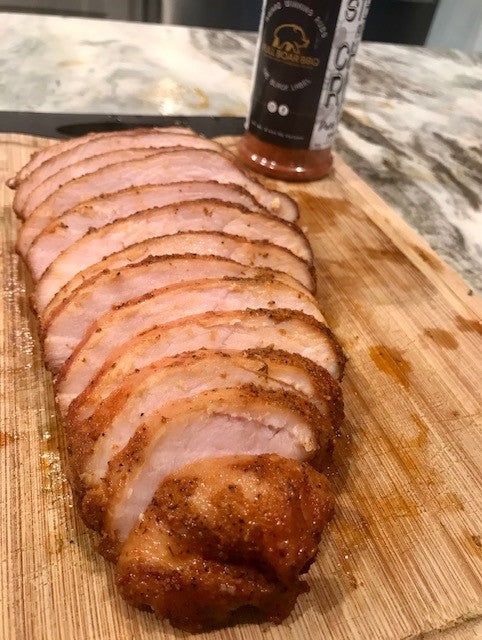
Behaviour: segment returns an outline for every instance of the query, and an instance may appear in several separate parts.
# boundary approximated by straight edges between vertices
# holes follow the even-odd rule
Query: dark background
[[[257,31],[259,22],[262,0],[68,0],[0,0],[0,11],[9,11],[131,20],[216,28]],[[364,36],[364,40],[421,45],[425,43],[437,6],[438,0],[372,0],[371,7]]]
[[[437,5],[438,0],[372,0],[364,36],[364,40],[421,45],[425,43]],[[165,0],[163,14],[160,18],[172,23],[208,27],[253,30],[257,30],[262,3],[262,0],[244,0],[240,9],[237,4],[223,0]]]

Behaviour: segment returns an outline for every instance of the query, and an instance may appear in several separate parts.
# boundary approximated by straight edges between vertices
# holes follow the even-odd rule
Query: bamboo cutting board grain
[[[308,575],[311,593],[301,596],[292,617],[280,626],[248,624],[198,636],[215,640],[319,640],[399,640],[424,636],[468,640],[482,637],[481,422],[482,346],[481,301],[369,188],[338,159],[333,177],[307,186],[284,186],[300,203],[304,225],[314,248],[322,310],[350,356],[344,385],[347,419],[335,457],[333,478],[338,494],[338,512],[323,541],[318,560]],[[25,270],[13,250],[17,224],[10,208],[12,195],[2,182],[26,161],[33,149],[51,142],[20,135],[0,135],[0,174],[3,214],[1,268],[3,303],[1,318],[1,525],[1,640],[139,640],[188,637],[152,616],[127,606],[115,592],[111,567],[94,551],[93,538],[75,514],[64,474],[64,442],[55,414],[50,377],[43,369],[35,324],[28,305]]]

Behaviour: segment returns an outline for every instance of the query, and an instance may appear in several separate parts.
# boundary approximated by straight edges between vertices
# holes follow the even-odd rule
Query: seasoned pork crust
[[[322,532],[333,512],[333,496],[327,479],[305,464],[272,455],[236,456],[198,461],[174,473],[164,480],[141,521],[130,535],[122,550],[117,567],[117,582],[124,597],[135,606],[152,608],[160,617],[167,617],[176,626],[192,632],[237,621],[236,612],[239,608],[256,607],[266,619],[279,623],[290,613],[298,594],[307,589],[298,576],[306,572],[315,556]]]

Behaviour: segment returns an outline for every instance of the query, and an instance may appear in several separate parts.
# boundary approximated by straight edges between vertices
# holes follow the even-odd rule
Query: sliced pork
[[[126,446],[134,434],[141,415],[143,423],[160,408],[172,402],[192,397],[207,390],[236,387],[251,384],[270,389],[279,389],[302,395],[308,401],[312,401],[323,417],[325,425],[324,439],[330,437],[333,414],[341,412],[336,402],[338,398],[333,391],[335,384],[325,371],[315,365],[306,366],[306,360],[296,355],[269,349],[239,352],[201,350],[164,359],[129,375],[123,382],[98,408],[89,420],[69,422],[68,430],[73,443],[71,449],[76,452],[74,466],[87,484],[97,484],[106,473],[108,464],[114,455]],[[81,449],[75,444],[78,440],[84,442]]]
[[[81,472],[78,493],[82,498],[82,507],[89,525],[102,527],[111,540],[123,542],[151,501],[159,485],[167,475],[197,459],[210,458],[239,453],[251,454],[276,453],[295,460],[323,459],[321,452],[327,451],[331,438],[331,430],[314,406],[298,394],[251,385],[205,390],[201,384],[199,394],[161,406],[148,418],[136,415],[130,438],[118,441],[118,448],[107,453],[103,450],[89,458],[85,467],[74,464]],[[87,443],[80,433],[72,432],[72,449],[81,452]]]
[[[152,238],[188,231],[218,231],[243,237],[249,240],[271,241],[290,251],[302,260],[311,262],[311,250],[305,236],[295,225],[285,222],[274,217],[248,211],[238,206],[229,205],[221,202],[202,200],[172,205],[139,213],[115,222],[91,232],[76,242],[58,256],[41,277],[36,290],[36,299],[43,305],[47,304],[57,292],[77,274],[100,261],[106,256],[122,250],[127,246]]]
[[[65,414],[70,405],[69,422],[84,420],[90,416],[104,399],[114,392],[119,383],[136,370],[150,365],[161,359],[185,352],[203,349],[234,351],[275,347],[289,353],[297,354],[325,369],[336,379],[342,376],[344,365],[344,355],[328,328],[305,314],[286,310],[238,310],[234,311],[210,311],[201,315],[186,318],[155,327],[135,337],[131,341],[112,350],[89,384],[79,385],[78,375],[90,376],[83,368],[82,356],[71,362],[63,369],[56,383],[57,401],[61,412]],[[336,388],[331,395],[336,396]],[[81,386],[87,387],[81,392]]]
[[[264,278],[252,279],[226,278],[222,280],[217,279],[194,281],[162,289],[130,302],[105,314],[97,322],[90,326],[89,330],[64,366],[62,375],[70,381],[75,378],[73,396],[79,395],[98,371],[115,348],[129,340],[136,335],[154,326],[185,317],[215,310],[223,311],[264,308],[269,309],[283,308],[302,311],[322,322],[323,318],[315,299],[279,281]],[[44,342],[44,350],[55,356],[68,340],[68,336],[55,336],[48,333]],[[54,369],[57,363],[53,357],[49,365]]]
[[[201,256],[193,254],[187,254],[176,256],[150,257],[140,263],[130,265],[111,271],[102,272],[85,283],[66,300],[58,306],[44,327],[45,342],[44,355],[55,371],[64,363],[81,340],[90,325],[106,312],[133,299],[174,284],[207,278],[233,277],[240,278],[257,278],[264,275],[271,276],[308,295],[310,293],[296,281],[285,274],[243,265],[230,259],[213,256]]]
[[[92,172],[116,162],[124,161],[124,158],[115,159],[115,153],[123,150],[137,148],[150,148],[155,149],[181,147],[207,149],[222,151],[222,147],[218,143],[199,136],[191,136],[184,134],[164,132],[154,129],[145,129],[109,137],[97,138],[66,151],[45,162],[35,170],[18,186],[13,203],[14,210],[24,218],[28,217],[34,209],[59,187],[72,179]]]
[[[117,581],[122,594],[132,604],[142,608],[151,607],[160,617],[169,618],[174,625],[192,632],[234,622],[233,614],[238,608],[256,607],[271,621],[280,622],[291,612],[298,594],[306,590],[298,575],[305,573],[315,556],[322,531],[333,512],[333,498],[329,484],[325,477],[304,464],[275,455],[235,456],[197,461],[168,476],[160,485],[150,505],[123,547],[117,568]]]
[[[286,249],[265,241],[249,241],[241,237],[219,232],[197,231],[193,232],[182,232],[169,236],[163,236],[146,240],[115,253],[75,275],[55,294],[47,305],[43,278],[39,283],[37,294],[34,298],[35,307],[45,325],[58,306],[64,303],[85,282],[94,278],[103,271],[117,270],[127,265],[136,264],[150,257],[188,254],[210,255],[233,259],[243,265],[267,268],[285,273],[293,278],[304,287],[313,292],[315,288],[313,269]]]
[[[90,135],[42,150],[9,184],[16,189],[14,208],[26,217],[16,243],[37,285],[32,300],[39,317],[45,361],[53,373],[57,405],[66,429],[70,479],[84,522],[100,534],[100,551],[117,565],[117,580],[124,598],[138,607],[151,608],[177,626],[197,632],[209,624],[229,623],[238,607],[256,606],[271,620],[279,621],[288,615],[304,586],[299,577],[308,570],[334,505],[328,481],[319,471],[326,468],[344,414],[340,383],[346,360],[313,295],[315,288],[313,255],[307,239],[295,222],[299,209],[287,194],[271,191],[243,172],[226,149],[189,131],[151,129]]]
[[[33,154],[27,164],[17,173],[15,177],[8,180],[7,184],[10,188],[15,189],[34,171],[43,164],[56,156],[92,141],[103,138],[114,138],[120,134],[124,135],[129,133],[134,136],[143,131],[151,131],[151,128],[136,128],[131,130],[90,133],[82,136],[61,141],[47,147],[41,149]],[[193,133],[190,129],[182,127],[165,127],[153,129],[162,132],[168,132],[182,134],[192,135]]]
[[[54,219],[81,203],[104,194],[112,193],[128,187],[134,187],[150,184],[165,184],[174,182],[215,180],[219,182],[236,184],[244,188],[263,206],[279,217],[291,221],[296,220],[298,213],[297,204],[285,194],[271,191],[253,179],[249,177],[228,158],[213,151],[197,149],[181,149],[170,151],[161,151],[149,158],[114,164],[72,181],[62,186],[37,208],[25,222],[20,233],[17,245],[20,254],[25,255],[36,236]]]
[[[17,189],[14,201],[14,209],[23,219],[28,218],[35,209],[41,205],[44,201],[64,184],[75,179],[92,173],[102,168],[116,163],[138,159],[150,156],[158,153],[158,149],[153,149],[146,147],[141,148],[123,149],[93,157],[67,167],[51,176],[32,190],[23,190],[22,185]],[[20,207],[20,200],[23,202]]]
[[[155,406],[151,401],[152,397],[157,403],[160,397],[165,401],[164,389],[160,396],[158,391],[154,394],[149,390],[147,405],[138,391],[147,385],[151,376],[162,379],[171,371],[176,370],[185,363],[205,362],[209,368],[219,363],[225,367],[232,363],[241,364],[250,376],[255,373],[265,379],[263,384],[277,385],[281,388],[306,396],[330,422],[333,432],[337,433],[344,414],[340,384],[324,369],[311,360],[297,354],[269,347],[240,350],[217,350],[204,348],[164,357],[141,368],[128,368],[122,378],[122,383],[110,386],[104,377],[103,384],[99,384],[99,376],[70,407],[67,418],[69,428],[74,430],[85,429],[85,423],[89,422],[88,418],[99,424],[116,420],[116,424],[125,418],[129,420],[136,412],[146,415]],[[172,385],[167,391],[171,400],[184,393],[186,385]],[[121,361],[118,366],[120,370],[126,363]],[[136,338],[131,343],[135,349]],[[142,400],[142,410],[138,407]]]
[[[106,197],[95,198],[67,212],[48,225],[35,239],[28,253],[28,263],[36,280],[58,255],[88,232],[130,215],[153,208],[194,200],[213,198],[231,204],[240,205],[251,211],[266,212],[252,197],[249,193],[239,186],[208,181],[209,182],[191,182],[156,185],[146,185],[142,187],[126,189]]]

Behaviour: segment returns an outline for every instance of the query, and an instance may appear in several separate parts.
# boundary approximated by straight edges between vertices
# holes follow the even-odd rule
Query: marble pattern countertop
[[[456,51],[441,52],[415,47],[362,43],[355,65],[336,149],[367,182],[430,242],[431,246],[461,273],[470,285],[482,291],[482,221],[481,198],[482,162],[482,56],[469,56]],[[251,71],[256,37],[252,34],[120,22],[0,13],[0,110],[17,110],[112,113],[245,115],[249,96]]]

